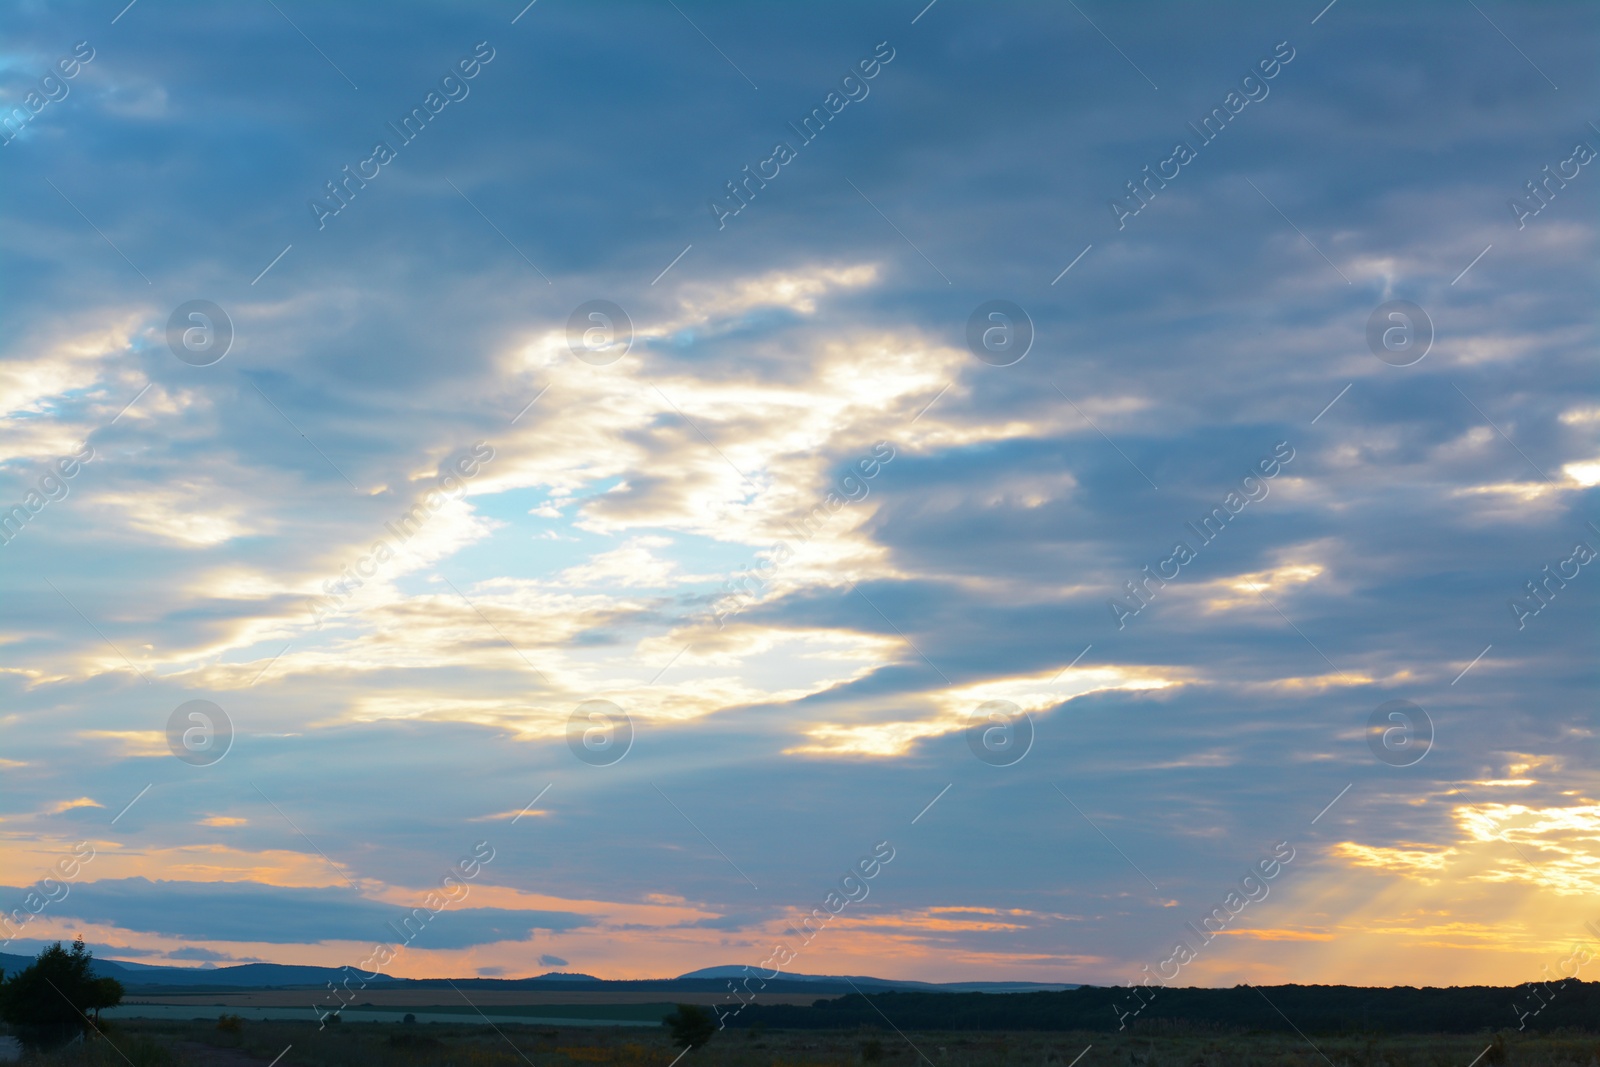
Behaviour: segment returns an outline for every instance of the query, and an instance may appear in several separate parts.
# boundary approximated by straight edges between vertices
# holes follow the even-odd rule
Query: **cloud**
[[[495,26],[474,11],[417,5],[387,24],[333,6],[295,19],[219,6],[163,19],[138,4],[94,42],[104,55],[10,147],[18,166],[6,234],[12,314],[0,351],[0,506],[20,501],[85,440],[95,457],[0,550],[0,725],[6,730],[0,861],[22,887],[88,839],[97,855],[37,930],[83,929],[120,946],[341,964],[406,909],[471,836],[500,849],[491,875],[407,949],[406,973],[525,973],[531,940],[602,975],[642,977],[765,955],[786,921],[877,840],[905,846],[840,936],[807,947],[811,971],[1121,982],[1169,945],[1170,915],[1214,901],[1265,842],[1292,838],[1306,855],[1256,920],[1197,966],[1197,981],[1532,979],[1594,885],[1584,752],[1594,743],[1588,565],[1522,623],[1508,606],[1594,531],[1600,410],[1581,394],[1592,370],[1593,187],[1574,180],[1522,229],[1505,204],[1589,126],[1595,15],[1556,7],[1519,12],[1517,55],[1476,13],[1337,5],[1312,27],[1268,4],[1172,11],[1159,27],[1108,4],[1095,20],[1138,69],[1067,10],[934,7],[920,18],[854,5],[731,15],[708,34],[762,86],[756,93],[668,6],[636,3],[614,27],[559,5]],[[308,206],[440,73],[480,39],[497,50],[471,88],[321,229]],[[896,49],[871,88],[722,229],[707,205],[875,41]],[[1298,50],[1271,90],[1121,228],[1108,204],[1279,40]],[[101,13],[72,2],[14,11],[0,91],[12,103]],[[1145,575],[1280,442],[1296,458],[1173,579]],[[1374,760],[1365,724],[1390,699],[1414,700],[1434,718],[1436,746],[1408,769]],[[1036,736],[1026,760],[1002,769],[975,760],[965,733],[978,706],[999,698],[1028,710]],[[1437,338],[1421,363],[1396,368],[1368,350],[1368,317],[1392,298],[1424,306]],[[174,707],[203,697],[230,715],[234,747],[211,768],[174,760],[166,734]],[[166,332],[178,303],[205,298],[232,319],[233,348],[209,368],[174,358]],[[1026,359],[996,367],[968,349],[968,317],[995,298],[1022,305],[1035,333]],[[573,710],[592,698],[617,703],[634,731],[626,759],[594,768],[567,744]],[[568,318],[595,298],[623,306],[634,334],[623,358],[596,366],[568,347]],[[481,443],[494,457],[431,509],[455,461]],[[1124,628],[1109,604],[1148,601]]]
[[[196,941],[289,944],[341,941],[404,940],[400,930],[412,909],[366,900],[347,890],[279,887],[232,882],[175,882],[134,878],[104,880],[76,885],[67,897],[52,906],[52,914],[111,925],[125,930]],[[569,931],[589,922],[577,913],[473,907],[450,908],[427,918],[415,936],[421,947],[445,949],[527,938],[536,931]],[[20,898],[22,889],[7,893]]]
[[[165,954],[168,959],[174,960],[239,963],[250,962],[265,962],[255,958],[239,958],[223,953],[201,947],[187,947],[170,951]]]
[[[1355,863],[1433,882],[1450,875],[1484,881],[1533,885],[1563,896],[1588,896],[1600,888],[1600,861],[1594,857],[1594,843],[1600,840],[1600,805],[1590,804],[1544,807],[1490,802],[1456,806],[1452,812],[1459,837],[1456,844],[1434,849],[1402,849],[1364,846],[1351,842],[1340,843],[1334,853]],[[1476,782],[1481,786],[1536,785],[1535,779]]]

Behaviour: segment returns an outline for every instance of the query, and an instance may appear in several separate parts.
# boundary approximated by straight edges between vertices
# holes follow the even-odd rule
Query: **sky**
[[[381,962],[390,975],[656,977],[781,957],[785,971],[945,981],[1176,982],[1516,983],[1559,974],[1577,945],[1600,957],[1595,640],[1600,587],[1600,396],[1595,387],[1596,7],[1574,3],[978,4],[962,0],[790,5],[678,0],[359,4],[7,3],[0,55],[0,904],[12,953],[81,933],[101,957],[174,964]]]

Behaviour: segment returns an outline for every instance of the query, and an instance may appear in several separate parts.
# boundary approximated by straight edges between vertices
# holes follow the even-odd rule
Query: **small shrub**
[[[424,1050],[440,1048],[441,1044],[439,1040],[429,1035],[413,1032],[400,1032],[389,1035],[387,1043],[390,1047],[411,1050]]]
[[[223,1013],[219,1018],[216,1025],[218,1031],[229,1034],[237,1035],[242,1032],[242,1017],[236,1014]]]
[[[663,1023],[670,1031],[673,1045],[685,1048],[697,1048],[704,1045],[716,1033],[717,1025],[714,1016],[707,1008],[698,1005],[678,1004],[674,1012],[663,1019]]]
[[[879,1062],[884,1056],[884,1048],[882,1042],[875,1037],[864,1042],[861,1047],[861,1058],[867,1062]]]

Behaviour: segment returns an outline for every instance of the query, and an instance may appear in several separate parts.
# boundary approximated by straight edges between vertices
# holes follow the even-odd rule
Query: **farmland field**
[[[729,998],[727,991],[657,991],[575,990],[555,991],[474,988],[467,994],[477,1006],[619,1005],[692,1003],[708,1005],[726,1002]],[[182,993],[128,993],[123,1004],[198,1004],[234,1007],[301,1006],[329,995],[322,988],[300,990],[286,989]],[[411,1008],[463,1003],[460,995],[448,989],[407,987],[388,989],[375,987],[360,990],[356,1003]],[[831,999],[839,994],[798,993],[759,993],[753,998],[759,1004],[789,1004],[807,1006],[820,999]]]
[[[280,1067],[375,1067],[392,1064],[423,1067],[469,1064],[475,1067],[585,1067],[598,1063],[631,1067],[668,1067],[675,1062],[700,1067],[852,1067],[875,1064],[904,1067],[1267,1067],[1466,1067],[1470,1064],[1523,1067],[1588,1067],[1600,1058],[1600,1035],[1582,1034],[1521,1037],[1514,1035],[1309,1035],[1181,1031],[1162,1033],[1007,1033],[897,1032],[892,1029],[847,1031],[722,1031],[704,1046],[682,1056],[661,1030],[620,1030],[616,1028],[344,1023],[319,1032],[311,1023],[246,1021],[236,1033],[219,1030],[215,1023],[133,1020],[113,1023],[106,1038],[30,1061],[42,1065],[125,1065],[149,1067],[264,1067],[281,1056]]]
[[[466,1023],[480,1025],[489,1020],[543,1026],[601,1025],[634,1027],[655,1025],[679,1003],[711,1005],[727,1002],[727,994],[715,992],[573,991],[475,990],[465,996],[446,988],[406,988],[398,989],[364,989],[342,1013],[344,1022],[378,1023],[397,1020],[409,1012],[421,1023]],[[224,1011],[252,1021],[304,1021],[318,1017],[338,1004],[325,989],[133,994],[104,1015],[113,1020],[150,1019],[187,1022],[197,1019],[214,1019]],[[808,994],[760,994],[757,1003],[807,1006],[828,995]]]

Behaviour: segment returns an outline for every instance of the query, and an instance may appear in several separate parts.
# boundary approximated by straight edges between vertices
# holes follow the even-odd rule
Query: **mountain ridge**
[[[96,957],[92,965],[97,976],[115,978],[130,990],[154,988],[253,989],[323,985],[343,981],[354,968],[275,964],[258,962],[222,966],[178,967]],[[549,989],[594,990],[719,991],[747,976],[771,973],[762,968],[746,965],[724,965],[698,969],[669,978],[608,980],[581,973],[555,971],[521,978],[436,978],[404,979],[380,973],[363,981],[372,986],[411,985],[421,987],[447,982],[479,988],[515,988],[527,986]],[[780,973],[764,980],[764,987],[771,991],[833,993],[904,991],[965,993],[970,992],[1035,992],[1077,988],[1073,985],[1026,982],[972,982],[934,983],[856,975],[823,975]],[[34,962],[32,957],[0,952],[0,970],[12,975]]]

